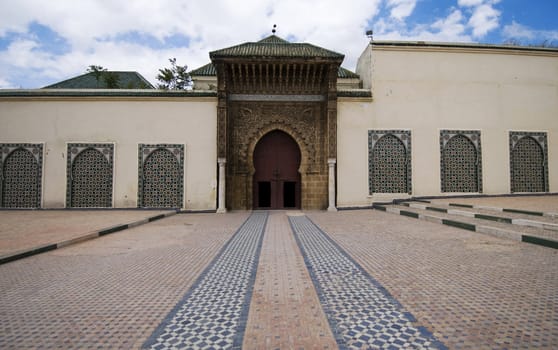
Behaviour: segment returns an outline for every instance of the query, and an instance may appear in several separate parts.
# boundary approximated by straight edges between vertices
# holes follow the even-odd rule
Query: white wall
[[[111,142],[115,143],[113,200],[115,207],[137,207],[138,185],[138,143],[176,143],[185,145],[184,180],[184,207],[190,209],[215,209],[216,192],[216,98],[185,99],[181,98],[158,99],[135,98],[126,99],[94,98],[48,98],[36,99],[24,98],[2,99],[0,106],[0,143],[45,143],[45,148],[42,201],[45,208],[65,207],[66,193],[66,156],[68,142],[100,143]]]
[[[363,54],[363,61],[359,66],[359,74],[369,74],[362,79],[371,81],[373,102],[357,102],[340,99],[338,114],[338,206],[366,205],[373,201],[388,199],[406,195],[380,195],[368,196],[368,164],[367,129],[407,129],[412,131],[412,196],[447,195],[440,190],[440,158],[439,129],[481,130],[482,152],[483,194],[510,194],[509,145],[509,131],[546,131],[548,139],[549,188],[552,193],[558,190],[558,52],[523,52],[495,49],[369,46]],[[364,69],[370,58],[372,65]]]

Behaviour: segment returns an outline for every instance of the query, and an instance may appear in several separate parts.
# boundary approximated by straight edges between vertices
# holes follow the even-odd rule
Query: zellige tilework
[[[239,229],[191,288],[145,343],[143,347],[151,349],[187,348],[199,349],[239,348],[242,344],[256,272],[262,241],[267,219],[267,212],[254,212]]]
[[[547,136],[546,132],[510,132],[510,164],[511,192],[548,192],[548,177]]]
[[[445,349],[444,345],[435,339],[433,335],[423,327],[418,327],[413,324],[415,320],[388,292],[322,231],[305,216],[289,218],[298,243],[300,247],[333,332],[341,349],[383,348],[396,349],[412,348],[417,349]]]
[[[476,130],[440,130],[440,147],[441,153],[440,160],[441,182],[441,188],[442,192],[482,192],[482,167],[481,138],[480,131]]]
[[[9,208],[37,208],[41,206],[42,163],[43,155],[43,144],[0,144],[0,207]]]
[[[113,169],[114,144],[81,144],[69,143],[67,147],[68,148],[67,165],[67,207],[112,207]]]
[[[368,136],[369,158],[369,193],[411,193],[411,135],[411,131],[407,130],[368,130]]]
[[[184,158],[184,145],[176,144],[158,144],[154,145],[140,144],[138,153],[138,206],[150,208],[179,208],[183,206]]]

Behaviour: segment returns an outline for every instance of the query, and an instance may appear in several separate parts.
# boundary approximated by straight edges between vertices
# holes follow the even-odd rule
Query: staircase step
[[[451,202],[446,204],[453,207],[476,209],[485,210],[489,211],[507,213],[525,215],[530,216],[534,216],[548,218],[558,219],[558,213],[554,212],[547,212],[527,210],[523,209],[511,208],[506,208],[491,206],[479,205],[465,204],[457,202]],[[447,202],[441,203],[435,201],[435,200],[430,202],[431,204],[436,205],[442,205]]]
[[[526,215],[523,212],[515,214],[511,212],[496,212],[480,208],[462,207],[458,207],[458,209],[454,206],[445,205],[440,203],[434,203],[428,204],[413,202],[404,202],[399,204],[412,208],[442,212],[448,214],[493,221],[503,223],[524,226],[533,227],[546,230],[558,231],[558,218],[548,217],[537,217],[535,220],[533,216]]]
[[[544,226],[531,226],[521,225],[525,221],[521,221],[513,223],[515,219],[476,213],[464,210],[455,212],[455,209],[442,208],[437,206],[435,207],[425,203],[408,202],[397,205],[384,205],[374,204],[373,208],[379,210],[405,216],[465,229],[498,237],[508,239],[536,244],[558,249],[558,231],[545,229]]]

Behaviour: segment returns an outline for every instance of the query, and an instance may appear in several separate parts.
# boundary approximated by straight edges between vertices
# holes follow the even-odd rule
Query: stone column
[[[225,200],[226,196],[226,176],[225,172],[226,158],[218,158],[218,163],[219,167],[218,174],[219,179],[218,192],[218,204],[217,213],[225,213],[227,212]]]
[[[328,203],[329,203],[327,211],[337,211],[335,204],[336,185],[335,172],[336,159],[331,157],[328,161]]]

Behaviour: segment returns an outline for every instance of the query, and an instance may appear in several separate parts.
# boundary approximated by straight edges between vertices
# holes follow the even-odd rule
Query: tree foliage
[[[176,63],[176,58],[172,58],[168,60],[171,64],[171,68],[165,68],[159,69],[159,73],[156,78],[160,82],[157,86],[158,89],[171,90],[184,90],[188,89],[191,85],[191,78],[187,71],[187,65],[181,66]]]
[[[116,89],[120,88],[119,76],[115,72],[110,72],[105,68],[99,65],[90,65],[85,72],[89,73],[93,73],[96,79],[98,85],[102,80],[108,89]]]
[[[100,80],[100,79],[104,72],[107,72],[107,69],[99,65],[91,65],[87,68],[86,72],[89,73],[93,73],[98,83]]]

